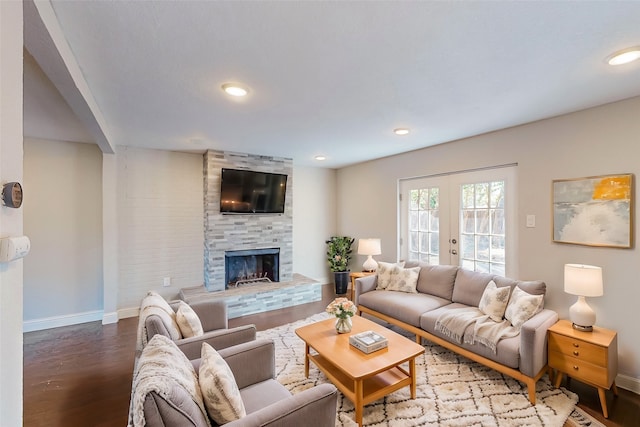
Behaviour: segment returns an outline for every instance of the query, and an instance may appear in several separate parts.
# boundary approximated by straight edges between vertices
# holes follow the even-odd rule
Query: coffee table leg
[[[310,347],[306,342],[305,345],[305,363],[304,361],[305,377],[308,378],[309,376],[309,361]]]
[[[411,379],[411,383],[410,387],[411,393],[411,398],[414,399],[416,398],[416,370],[415,359],[411,359],[409,362],[409,366]]]
[[[355,408],[355,420],[358,426],[362,426],[363,412],[363,380],[355,380],[355,400],[354,404]]]

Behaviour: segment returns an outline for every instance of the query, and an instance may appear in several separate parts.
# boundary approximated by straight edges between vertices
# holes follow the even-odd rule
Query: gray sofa
[[[337,410],[337,389],[332,384],[322,384],[292,395],[285,387],[275,380],[275,348],[272,340],[257,340],[219,350],[220,354],[229,366],[234,375],[247,415],[237,420],[224,424],[229,427],[265,426],[274,427],[300,426],[319,427],[331,427],[335,425]],[[142,396],[143,401],[144,423],[147,427],[203,427],[216,424],[183,387],[175,386],[163,396],[154,390]],[[190,361],[196,372],[200,371],[200,359]],[[162,369],[162,375],[172,377],[173,369]],[[135,377],[133,395],[137,393]],[[141,365],[148,362],[142,357]],[[130,420],[130,426],[135,424]],[[146,367],[140,366],[141,371]]]
[[[471,306],[477,307],[487,284],[493,280],[498,287],[509,286],[513,289],[516,285],[526,292],[533,295],[545,295],[546,283],[539,281],[520,281],[490,274],[469,271],[455,266],[434,266],[423,263],[407,262],[404,268],[420,267],[416,289],[418,293],[412,293],[384,290],[377,290],[377,274],[356,279],[354,300],[361,315],[374,317],[400,327],[416,335],[416,341],[420,343],[422,338],[426,339],[525,383],[527,387],[530,402],[535,405],[535,384],[547,370],[547,329],[559,320],[557,313],[544,308],[523,324],[518,336],[500,340],[495,353],[482,343],[459,343],[435,329],[436,323],[442,314],[449,310]]]

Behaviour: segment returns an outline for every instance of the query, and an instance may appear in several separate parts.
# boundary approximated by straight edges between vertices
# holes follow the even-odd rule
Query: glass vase
[[[342,317],[337,317],[335,326],[336,328],[337,333],[347,333],[351,332],[352,326],[352,320],[350,316],[346,316],[348,317],[340,318]]]

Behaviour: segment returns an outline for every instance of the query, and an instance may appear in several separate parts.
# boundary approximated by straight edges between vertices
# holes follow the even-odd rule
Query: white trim
[[[105,313],[102,318],[102,323],[103,325],[117,323],[119,319],[118,317],[118,313],[116,312],[113,312],[109,313]]]
[[[38,319],[23,321],[23,332],[28,332],[41,330],[84,323],[95,321],[101,321],[103,317],[103,311],[99,310],[86,312]]]
[[[116,312],[118,313],[118,318],[121,319],[133,317],[135,317],[139,315],[139,307],[132,307],[128,308],[120,309]]]
[[[640,379],[624,375],[619,374],[616,378],[615,382],[618,387],[625,389],[640,395]]]

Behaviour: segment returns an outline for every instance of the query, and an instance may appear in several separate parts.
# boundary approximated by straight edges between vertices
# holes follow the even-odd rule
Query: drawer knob
[[[578,356],[579,356],[579,352],[577,351],[573,351],[573,355]]]
[[[573,369],[577,371],[578,369],[579,371],[579,366],[573,366]]]
[[[577,348],[579,347],[579,344],[577,343],[573,343],[573,346]]]

